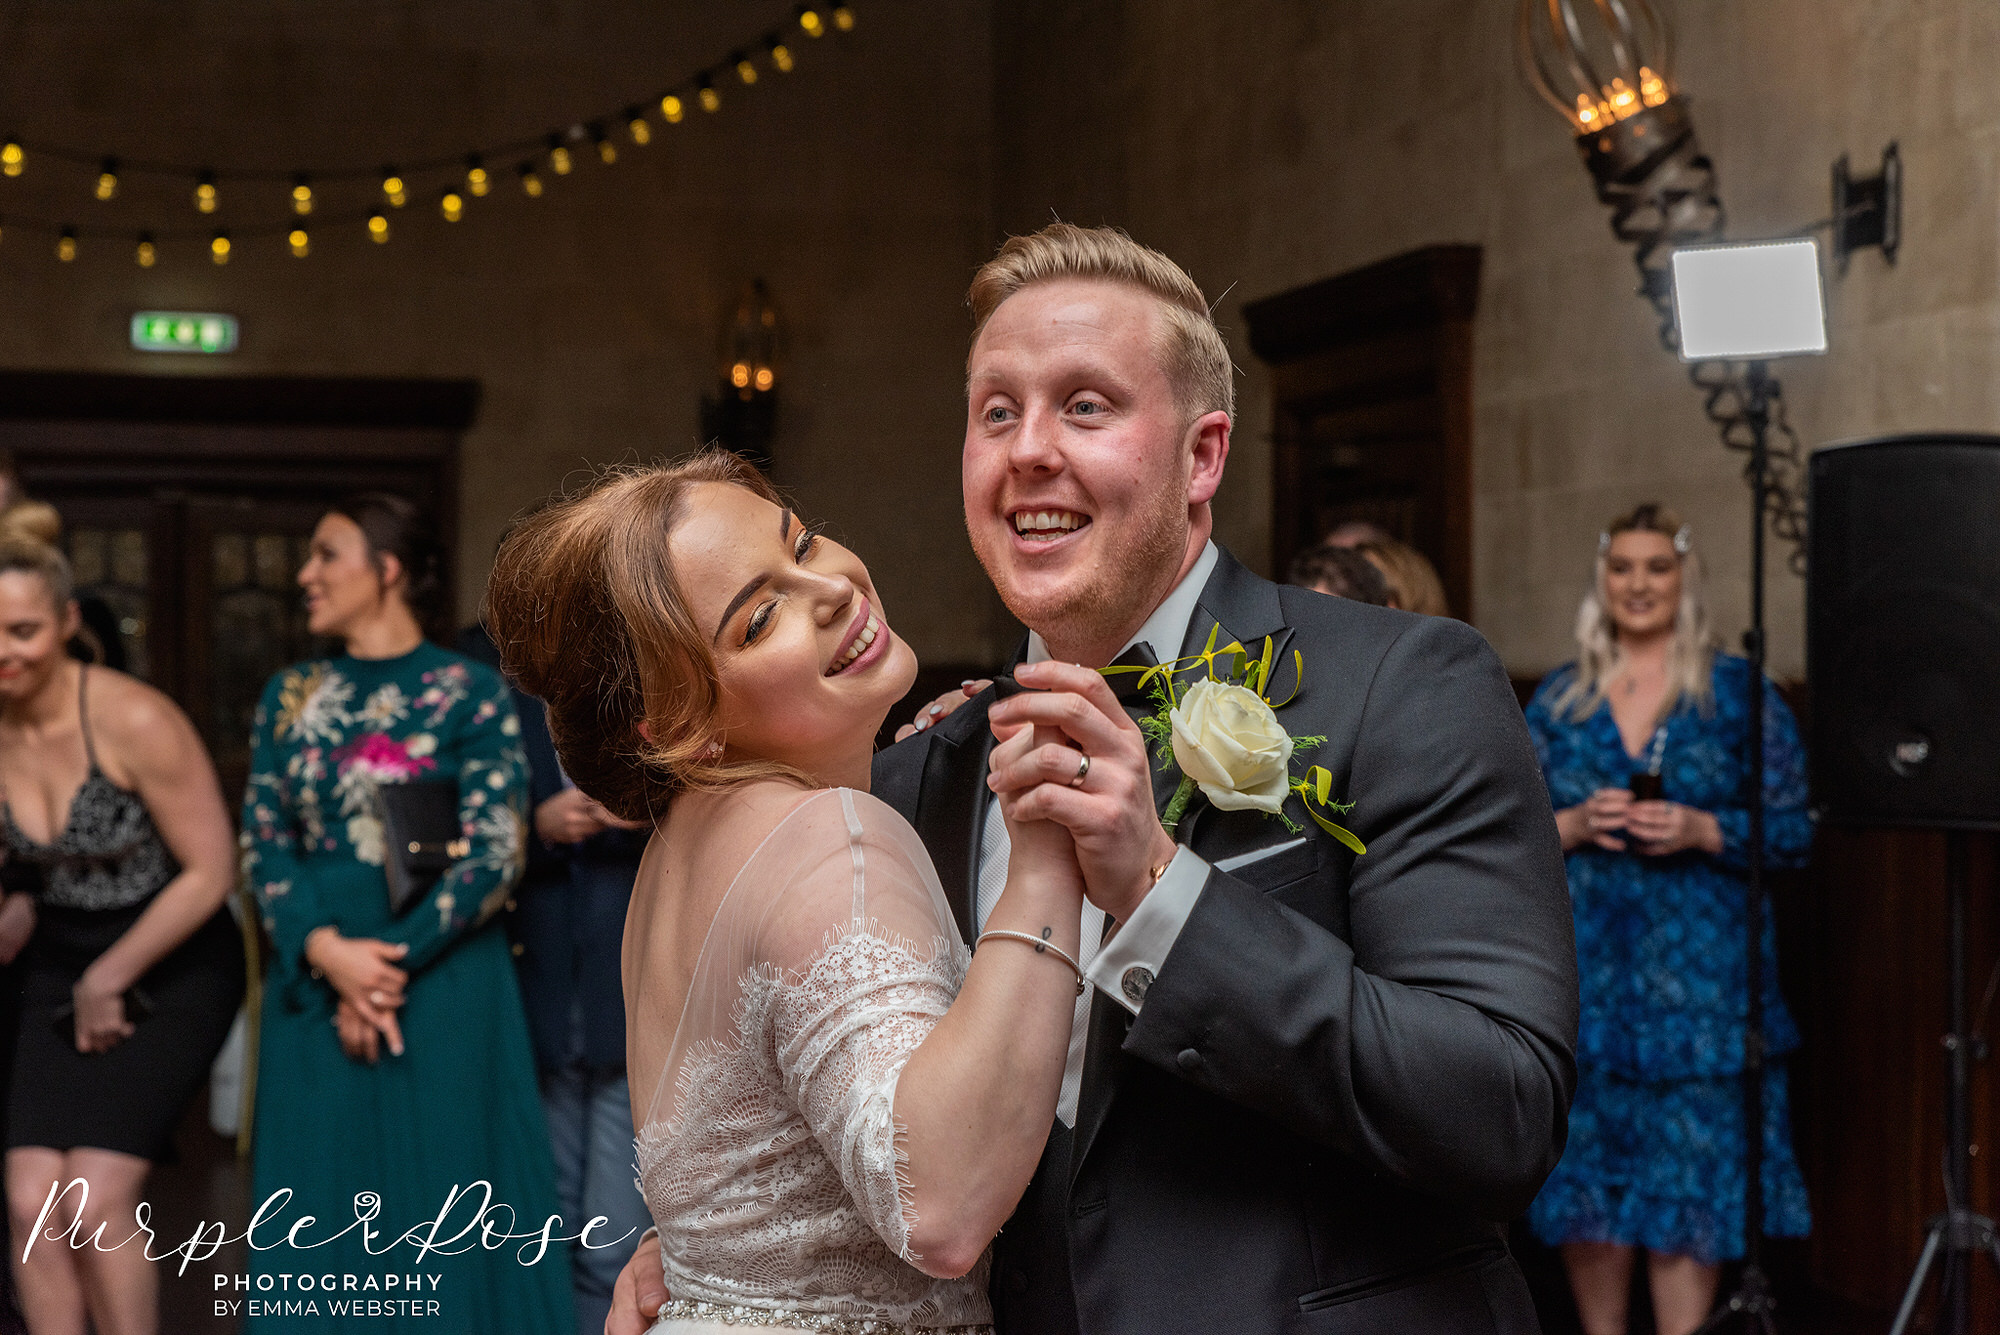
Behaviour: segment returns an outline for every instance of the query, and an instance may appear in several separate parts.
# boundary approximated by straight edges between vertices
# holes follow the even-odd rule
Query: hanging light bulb
[[[398,172],[392,167],[388,167],[384,169],[381,187],[383,196],[390,206],[398,208],[404,207],[407,201],[407,191],[406,184]]]
[[[310,238],[305,228],[295,228],[289,233],[288,240],[291,254],[296,258],[303,259],[308,257],[310,253]]]
[[[843,32],[848,32],[853,30],[855,23],[855,17],[851,7],[845,4],[838,4],[833,11],[833,20],[837,29]]]
[[[480,157],[475,154],[467,158],[466,187],[469,193],[476,197],[484,197],[491,189],[491,178]]]
[[[25,158],[24,150],[19,142],[10,136],[0,146],[0,172],[9,177],[19,177],[24,170]]]
[[[671,124],[678,123],[682,120],[685,113],[685,107],[681,98],[675,94],[669,93],[662,97],[660,103],[661,112],[665,120]]]
[[[589,133],[601,162],[606,165],[613,165],[617,159],[617,150],[615,144],[609,139],[602,125],[593,123]]]
[[[743,85],[754,85],[758,78],[758,72],[755,66],[745,53],[739,51],[732,53],[731,58],[736,72]]]
[[[296,177],[291,193],[292,206],[296,215],[305,216],[312,212],[314,205],[314,193],[308,178],[301,174]]]
[[[551,134],[548,138],[549,153],[551,168],[559,175],[566,175],[570,173],[573,165],[570,153],[559,134]]]
[[[825,30],[824,21],[820,14],[811,5],[801,5],[797,14],[797,20],[800,28],[813,38],[818,38],[824,35]]]
[[[781,73],[789,73],[793,71],[795,64],[794,56],[789,48],[775,34],[766,38],[765,44],[773,67]]]
[[[151,232],[141,232],[138,236],[134,259],[140,268],[149,268],[155,265],[157,258],[156,246]]]
[[[634,144],[641,146],[649,145],[652,135],[650,124],[646,119],[640,107],[633,106],[627,108],[624,114],[626,120],[628,132]]]
[[[212,172],[203,171],[198,178],[194,193],[194,200],[197,210],[204,214],[213,214],[219,206],[219,197],[217,185]]]
[[[524,162],[519,165],[518,170],[524,194],[531,198],[538,198],[542,195],[544,188],[543,182],[531,163]]]
[[[464,211],[464,201],[462,196],[455,191],[448,188],[443,192],[440,201],[440,213],[447,222],[456,223],[462,219]]]
[[[95,197],[101,201],[108,201],[114,198],[118,191],[118,163],[115,157],[106,157],[101,164],[100,172],[95,185]]]
[[[390,238],[390,226],[387,217],[380,209],[369,212],[367,226],[371,239],[378,244],[386,244]]]
[[[718,111],[721,104],[721,98],[709,77],[704,74],[697,87],[697,98],[704,111],[710,113]]]
[[[212,262],[219,266],[227,264],[231,256],[232,246],[226,230],[217,228],[211,239],[210,248]]]
[[[71,263],[77,258],[78,248],[77,235],[72,227],[63,227],[60,232],[56,248],[57,259],[64,263]]]

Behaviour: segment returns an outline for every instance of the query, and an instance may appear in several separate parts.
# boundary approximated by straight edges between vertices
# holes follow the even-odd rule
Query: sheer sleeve
[[[679,1144],[704,1139],[699,1126],[742,1117],[746,1098],[771,1101],[770,1112],[799,1126],[852,1204],[851,1217],[893,1255],[907,1260],[911,1215],[894,1108],[900,1072],[952,1002],[969,961],[924,848],[901,816],[866,793],[836,788],[812,794],[782,817],[738,872],[712,922],[644,1126],[675,1127]],[[649,1069],[643,1030],[637,1039],[638,1070]],[[736,1152],[718,1141],[711,1149],[723,1158]],[[652,1010],[641,989],[640,1014]]]
[[[934,892],[928,860],[907,848],[908,826],[872,798],[838,789],[801,818],[801,846],[818,851],[804,860],[759,935],[761,962],[782,980],[771,1013],[771,1044],[779,1077],[868,1225],[896,1255],[911,1260],[907,1242],[912,1218],[895,1113],[896,1084],[909,1059],[948,1008],[963,977],[967,961],[950,916]]]

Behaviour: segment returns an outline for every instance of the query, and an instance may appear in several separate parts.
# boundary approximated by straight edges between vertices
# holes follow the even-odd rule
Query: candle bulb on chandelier
[[[407,194],[406,185],[400,174],[392,167],[384,169],[381,190],[385,199],[391,207],[401,208],[407,203]]]
[[[456,223],[463,217],[464,203],[462,196],[452,189],[446,189],[440,199],[440,213],[447,222]]]
[[[607,166],[615,163],[617,159],[617,150],[615,145],[609,138],[602,125],[594,124],[590,127],[590,136],[601,162]]]
[[[72,227],[64,227],[59,234],[56,249],[56,254],[59,261],[65,263],[73,262],[78,256],[78,243],[75,231]]]
[[[651,127],[639,106],[627,107],[624,114],[629,135],[635,145],[644,146],[651,142]]]
[[[114,198],[118,191],[118,163],[116,158],[108,157],[103,160],[95,187],[95,197],[101,201],[108,201]]]
[[[310,238],[305,228],[295,228],[289,233],[288,240],[291,254],[296,258],[302,259],[307,258],[310,253]]]
[[[197,210],[204,214],[213,214],[219,206],[219,194],[213,172],[203,172],[198,178],[193,197]]]
[[[571,156],[560,135],[551,134],[548,138],[550,165],[557,175],[568,175],[573,168]]]
[[[517,167],[523,193],[531,198],[538,198],[542,195],[544,188],[543,182],[531,163],[523,162]]]
[[[0,143],[0,173],[8,177],[19,177],[24,170],[25,154],[21,144],[10,136],[4,143]]]
[[[390,238],[390,226],[386,215],[378,209],[371,212],[367,219],[367,226],[371,239],[378,244],[386,244]]]
[[[781,73],[791,73],[795,64],[793,55],[789,48],[774,35],[767,38],[765,45],[773,67]]]
[[[231,255],[232,247],[227,231],[223,229],[217,229],[211,238],[210,247],[212,262],[218,266],[228,264]]]
[[[680,123],[685,113],[685,107],[681,98],[677,95],[670,93],[662,96],[660,106],[663,117],[669,124]]]
[[[704,111],[712,114],[718,111],[721,104],[721,97],[708,76],[704,75],[697,86],[697,98]]]
[[[157,259],[157,250],[152,234],[148,232],[141,232],[138,237],[135,253],[135,260],[138,266],[144,268],[153,267]]]
[[[466,188],[474,197],[484,197],[491,189],[491,179],[479,155],[475,154],[467,158]]]
[[[302,174],[296,177],[291,193],[292,206],[296,215],[305,216],[312,212],[314,205],[314,194],[309,179]]]

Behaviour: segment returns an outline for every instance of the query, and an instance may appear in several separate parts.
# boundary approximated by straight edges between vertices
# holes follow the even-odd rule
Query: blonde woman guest
[[[1685,1335],[1705,1318],[1716,1290],[1719,1263],[1743,1255],[1743,1071],[1746,1003],[1747,695],[1754,688],[1765,692],[1765,859],[1773,867],[1802,865],[1811,839],[1803,752],[1794,718],[1769,682],[1753,682],[1748,662],[1714,648],[1691,531],[1670,511],[1649,503],[1613,521],[1601,538],[1594,583],[1577,620],[1578,659],[1544,679],[1527,709],[1528,725],[1555,805],[1575,913],[1582,1002],[1578,1085],[1566,1153],[1529,1212],[1536,1233],[1562,1251],[1587,1335],[1623,1333],[1631,1268],[1639,1251],[1646,1252],[1657,1328],[1664,1335]],[[1773,1236],[1802,1236],[1810,1226],[1806,1196],[1791,1144],[1784,1068],[1774,1064],[1766,1077],[1764,1229]],[[1775,936],[1767,913],[1762,941],[1768,1052],[1775,1057],[1796,1048],[1799,1034],[1777,988]]]
[[[10,1223],[17,1243],[28,1243],[53,1189],[61,1192],[55,1228],[75,1220],[82,1235],[129,1236],[151,1166],[169,1154],[173,1125],[201,1083],[234,1018],[245,985],[238,934],[222,904],[234,879],[231,833],[213,768],[190,721],[165,695],[121,673],[76,662],[64,650],[79,624],[69,567],[31,511],[27,537],[12,522],[31,502],[0,518],[0,833],[11,884],[32,883],[0,901],[0,960],[25,950],[22,1005],[8,1108],[6,1173]],[[45,1241],[14,1255],[18,1297],[31,1332],[64,1335],[93,1326],[104,1335],[149,1335],[158,1328],[158,1272],[139,1246],[76,1249]],[[65,1190],[77,1178],[88,1184],[87,1194]]]
[[[1432,563],[1415,548],[1393,538],[1383,538],[1354,545],[1381,573],[1388,588],[1388,606],[1424,615],[1449,616],[1450,611],[1442,583]]]

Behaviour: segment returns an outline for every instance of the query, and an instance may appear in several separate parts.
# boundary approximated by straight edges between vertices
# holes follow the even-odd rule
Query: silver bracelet
[[[1032,945],[1040,953],[1045,950],[1052,953],[1072,968],[1076,975],[1077,985],[1076,995],[1081,996],[1086,992],[1087,986],[1083,969],[1075,958],[1048,940],[1034,936],[1028,933],[1009,929],[988,929],[980,934],[974,942],[974,951],[989,938],[998,937],[1013,939]]]

